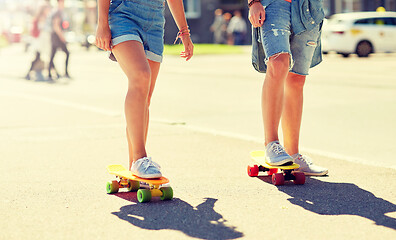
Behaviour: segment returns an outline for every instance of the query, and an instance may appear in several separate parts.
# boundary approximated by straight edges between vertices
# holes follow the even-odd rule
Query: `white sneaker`
[[[266,151],[266,155],[265,159],[266,161],[269,165],[278,166],[290,163],[294,162],[293,161],[292,157],[288,154],[286,152],[282,145],[278,141],[274,141],[272,142],[271,142],[265,147]]]
[[[313,164],[311,159],[308,157],[304,155],[297,153],[292,156],[294,161],[294,163],[301,165],[300,166],[296,171],[302,172],[306,175],[317,176],[322,176],[327,174],[328,173],[328,169],[318,166]]]
[[[158,178],[162,177],[159,164],[156,163],[152,161],[151,157],[143,157],[132,163],[131,172],[135,175],[142,178]]]

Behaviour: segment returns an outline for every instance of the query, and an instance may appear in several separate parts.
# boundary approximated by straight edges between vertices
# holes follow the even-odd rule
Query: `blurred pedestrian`
[[[98,0],[98,23],[96,35],[96,45],[103,50],[111,51],[128,79],[128,90],[125,101],[125,112],[127,127],[127,136],[129,151],[129,168],[134,175],[145,178],[157,178],[162,176],[159,165],[147,156],[146,147],[149,119],[149,106],[162,59],[164,45],[163,41],[165,20],[164,15],[164,0],[136,0],[132,1],[122,0]],[[193,55],[193,44],[190,38],[190,33],[185,16],[182,1],[168,0],[168,5],[179,30],[176,40],[181,39],[185,50],[179,55],[188,61]]]
[[[214,36],[214,43],[217,44],[223,44],[226,42],[223,27],[224,29],[225,20],[223,16],[223,10],[221,9],[216,9],[215,12],[215,18],[210,28],[210,31],[213,32]]]
[[[58,78],[61,77],[55,67],[54,62],[55,55],[59,47],[66,54],[65,65],[65,78],[71,78],[68,71],[69,57],[70,54],[67,45],[64,33],[64,27],[65,29],[64,22],[64,0],[57,0],[58,5],[56,11],[52,14],[51,19],[51,51],[49,64],[48,69],[48,80],[53,81],[52,75],[51,71],[54,70]]]
[[[44,76],[43,78],[42,70],[44,70],[45,66],[44,62],[41,58],[42,53],[45,46],[45,37],[43,33],[48,15],[50,11],[50,7],[46,2],[40,6],[38,12],[34,17],[32,21],[31,33],[32,39],[31,45],[35,52],[35,58],[32,62],[29,70],[25,77],[28,80],[32,79],[30,75],[33,70],[36,74],[36,81],[44,81]]]
[[[229,33],[228,35],[227,29],[229,25],[230,21],[232,17],[232,14],[228,12],[227,12],[223,14],[224,22],[222,28],[221,26],[222,35],[223,35],[225,39],[225,43],[231,45],[233,44],[232,37]]]
[[[262,90],[262,110],[265,138],[266,161],[272,165],[280,165],[294,162],[300,165],[298,170],[308,175],[324,175],[328,173],[327,169],[313,164],[312,159],[299,153],[299,138],[303,107],[303,89],[309,68],[315,66],[321,62],[321,28],[324,17],[323,2],[315,0],[249,0],[249,19],[254,28],[253,33],[253,49],[252,61],[255,68],[260,72],[266,72],[265,78]],[[281,120],[283,133],[284,148],[279,141],[278,129]],[[306,7],[301,10],[301,6]]]
[[[242,45],[245,43],[245,39],[247,31],[247,26],[245,21],[242,17],[242,16],[241,12],[237,10],[237,11],[234,12],[234,16],[231,19],[229,24],[227,28],[227,32],[232,36],[232,41],[234,45]]]

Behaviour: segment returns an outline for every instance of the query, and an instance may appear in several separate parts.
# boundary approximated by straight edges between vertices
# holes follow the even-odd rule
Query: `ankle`
[[[265,143],[264,142],[265,147],[269,144],[273,142],[279,142],[279,139],[277,138],[266,138]]]

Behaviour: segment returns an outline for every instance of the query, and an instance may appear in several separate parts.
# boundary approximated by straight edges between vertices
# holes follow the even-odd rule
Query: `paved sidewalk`
[[[3,188],[0,207],[1,216],[0,223],[1,228],[0,239],[119,239],[128,238],[151,239],[234,239],[242,237],[246,239],[371,239],[393,239],[396,235],[395,170],[369,167],[331,159],[317,158],[317,162],[329,168],[331,174],[327,177],[308,178],[305,185],[297,186],[292,184],[276,187],[269,183],[269,177],[249,178],[245,170],[249,162],[248,151],[260,148],[259,144],[192,131],[184,126],[153,123],[150,134],[149,148],[154,159],[161,163],[165,175],[170,178],[174,193],[174,200],[166,202],[156,201],[146,204],[137,203],[136,193],[120,193],[112,195],[105,194],[105,182],[113,178],[106,173],[105,165],[115,163],[126,163],[126,148],[121,125],[98,125],[41,129],[0,129],[1,139],[0,150],[2,154],[0,177]]]
[[[259,109],[259,102],[246,96],[259,95],[255,73],[248,79],[230,73],[222,78],[215,67],[206,73],[189,72],[195,82],[188,82],[171,59],[157,86],[154,114],[149,133],[148,150],[153,159],[162,166],[164,175],[170,179],[174,192],[174,200],[165,202],[156,201],[146,204],[138,204],[135,193],[106,194],[106,182],[114,179],[105,170],[107,164],[127,164],[127,148],[122,104],[124,99],[125,82],[117,65],[102,61],[97,53],[76,52],[72,54],[74,80],[62,80],[55,85],[22,80],[28,57],[16,48],[0,51],[5,58],[0,58],[3,68],[0,73],[0,181],[2,185],[0,196],[0,239],[214,239],[396,239],[396,169],[377,167],[310,154],[316,164],[329,168],[329,177],[308,177],[305,185],[297,186],[292,183],[277,187],[271,184],[268,177],[249,178],[247,174],[250,150],[263,149],[261,144],[239,136],[238,131],[260,133],[255,126],[260,124],[259,113],[248,113],[250,108]],[[345,100],[330,95],[326,103],[318,102],[311,112],[330,111],[336,115]],[[202,57],[195,61],[197,72],[219,60]],[[357,149],[365,148],[361,144],[370,138],[354,136],[349,139]],[[379,126],[366,123],[370,128],[361,128],[362,136],[376,137],[368,130],[377,131]],[[230,136],[216,135],[212,128],[224,133],[239,126]],[[333,136],[356,134],[340,128]],[[394,98],[391,91],[370,96],[389,95],[389,106]],[[248,88],[241,96],[233,93],[243,86]],[[232,59],[234,66],[239,66],[242,59]],[[310,128],[319,120],[311,117]],[[344,125],[345,121],[338,120],[330,123]],[[340,100],[340,105],[330,105],[335,99]],[[221,102],[211,105],[215,96]],[[350,121],[364,119],[350,116]],[[370,157],[371,163],[381,160]],[[212,98],[200,98],[202,93]],[[339,87],[347,92],[352,89]],[[353,109],[355,102],[347,106]],[[392,128],[386,136],[392,136]],[[83,65],[90,61],[89,68]],[[239,109],[233,107],[240,102]],[[389,117],[387,125],[393,122]],[[186,72],[190,68],[180,68]],[[392,138],[380,138],[386,141]],[[391,81],[387,74],[386,81]]]

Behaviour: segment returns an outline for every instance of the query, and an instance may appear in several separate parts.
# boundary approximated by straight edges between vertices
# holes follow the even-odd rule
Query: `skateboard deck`
[[[300,184],[300,185],[305,183],[305,177],[304,173],[300,172],[294,172],[295,169],[299,168],[299,165],[294,163],[287,165],[276,166],[268,164],[265,160],[265,151],[259,150],[250,152],[250,158],[259,165],[248,166],[248,175],[252,177],[258,176],[259,172],[267,172],[268,176],[272,176],[272,183],[275,185],[283,185],[285,181],[292,181],[296,184]],[[277,173],[280,169],[281,173]]]
[[[118,180],[107,182],[106,189],[109,194],[115,193],[119,191],[119,188],[127,188],[128,191],[137,191],[137,198],[139,202],[150,202],[152,197],[159,197],[163,200],[171,200],[173,197],[173,191],[171,187],[160,187],[164,184],[169,183],[169,180],[165,177],[150,179],[141,178],[134,175],[122,165],[110,165],[106,167],[109,174],[115,175]],[[141,182],[149,185],[149,189],[140,189],[140,184]]]

